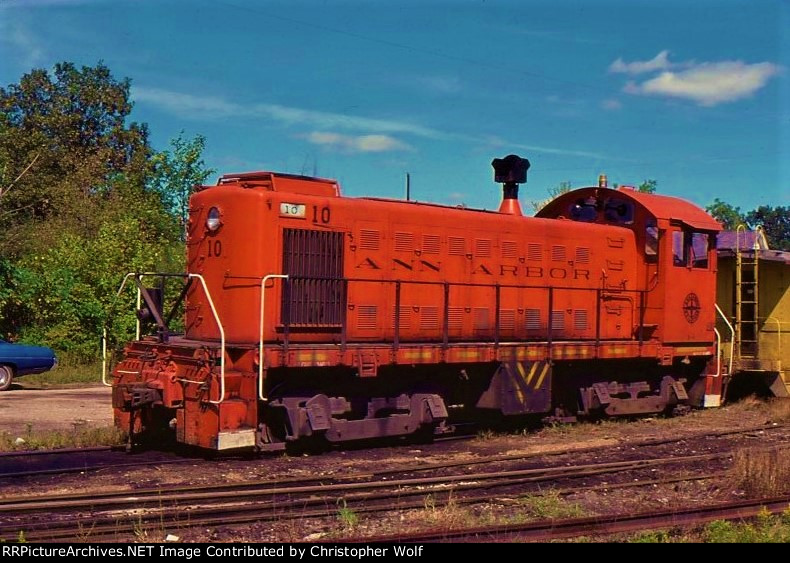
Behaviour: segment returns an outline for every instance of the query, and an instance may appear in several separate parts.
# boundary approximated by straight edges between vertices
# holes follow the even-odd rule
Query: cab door
[[[666,239],[666,249],[663,262],[666,287],[664,334],[664,340],[668,343],[710,343],[714,339],[716,267],[716,256],[714,248],[714,233],[693,230],[683,225],[670,225]]]

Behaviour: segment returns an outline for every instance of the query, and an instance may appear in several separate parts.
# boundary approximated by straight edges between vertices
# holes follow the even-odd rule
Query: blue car
[[[29,374],[45,372],[57,366],[57,360],[54,352],[51,348],[19,344],[13,344],[0,339],[0,391],[5,391],[10,387],[14,377]]]

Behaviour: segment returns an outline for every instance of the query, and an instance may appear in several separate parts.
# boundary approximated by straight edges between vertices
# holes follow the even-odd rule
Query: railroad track
[[[423,506],[426,495],[433,495],[439,504],[453,495],[466,495],[462,502],[490,502],[492,492],[518,488],[517,496],[526,492],[525,487],[614,473],[637,472],[664,466],[710,463],[730,456],[729,452],[710,454],[659,459],[644,459],[573,466],[562,466],[396,479],[391,479],[392,472],[348,477],[358,482],[308,481],[245,483],[206,487],[191,486],[167,490],[151,489],[132,493],[118,492],[63,495],[11,497],[0,500],[0,539],[13,540],[22,529],[27,539],[41,541],[85,537],[86,531],[93,537],[128,534],[134,531],[167,527],[212,526],[277,519],[332,516],[341,502],[360,511],[400,510]],[[708,474],[679,476],[674,480],[690,480],[714,477]],[[469,495],[482,490],[489,491],[484,495]],[[645,479],[645,484],[657,482]],[[617,488],[609,483],[605,488]]]
[[[379,542],[390,543],[401,542],[424,543],[430,542],[495,541],[546,541],[585,536],[618,534],[648,530],[695,526],[718,520],[740,520],[754,518],[766,512],[773,514],[783,513],[790,508],[790,495],[778,497],[735,501],[691,508],[598,516],[584,518],[543,520],[526,523],[472,528],[435,530],[386,536],[347,538],[343,541],[369,543]]]
[[[140,454],[127,454],[122,447],[100,447],[6,452],[0,453],[0,480],[51,475],[62,475],[70,473],[80,473],[115,468],[123,469],[138,466],[185,463],[193,463],[196,459],[181,457],[167,452],[147,452]],[[134,458],[139,455],[143,455],[144,459]]]
[[[170,453],[150,451],[134,454],[126,454],[124,447],[108,446],[98,447],[5,452],[0,453],[0,480],[13,478],[80,473],[116,468],[125,469],[139,466],[187,463],[193,463],[201,459],[193,457],[175,457]],[[649,439],[633,442],[626,442],[619,445],[631,448],[640,448],[701,439],[708,439],[755,432],[776,430],[788,426],[780,424],[768,424],[733,430],[676,436],[671,438]],[[473,460],[469,460],[447,463],[424,465],[423,469],[429,467],[440,469],[452,467],[544,457],[567,455],[568,450],[494,456]],[[444,442],[469,439],[474,436],[461,435],[439,438],[435,442]],[[572,453],[576,454],[602,451],[600,446],[573,449]],[[134,459],[134,455],[144,455],[145,459]]]

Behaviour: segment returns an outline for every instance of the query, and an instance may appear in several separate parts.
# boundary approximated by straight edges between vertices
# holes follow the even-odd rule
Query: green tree
[[[762,226],[770,247],[777,250],[781,250],[790,251],[790,207],[779,206],[775,207],[767,206],[763,205],[747,213],[745,219],[749,226],[755,229],[758,225]]]
[[[95,358],[102,328],[108,324],[118,340],[128,339],[134,329],[134,293],[130,292],[116,314],[110,307],[123,274],[129,271],[182,269],[184,254],[179,225],[160,191],[149,186],[156,169],[145,125],[127,122],[132,106],[129,96],[130,80],[115,80],[105,65],[77,68],[71,63],[58,63],[52,74],[40,68],[24,75],[19,82],[0,89],[0,214],[5,224],[0,234],[0,334],[49,345],[66,354],[61,357],[80,361]]]
[[[215,170],[206,168],[202,156],[205,146],[206,139],[201,135],[197,135],[191,140],[185,139],[182,130],[178,137],[170,140],[171,150],[159,152],[153,156],[152,161],[154,168],[150,184],[161,196],[165,205],[179,220],[182,226],[182,232],[186,233],[186,225],[189,218],[189,198],[193,192],[195,186],[202,185],[209,176],[215,173]]]
[[[56,63],[52,77],[46,70],[36,69],[23,76],[19,83],[0,90],[0,186],[13,185],[12,189],[5,189],[0,204],[5,226],[0,235],[0,249],[6,256],[49,247],[63,230],[89,235],[95,232],[101,220],[101,206],[141,187],[148,172],[149,149],[146,126],[126,122],[132,106],[129,96],[130,80],[116,81],[107,67],[100,62],[97,66],[78,69],[71,63]],[[28,166],[28,172],[14,182],[14,178]]]
[[[725,230],[735,230],[739,224],[746,224],[746,220],[739,207],[735,207],[717,198],[715,198],[712,204],[708,205],[705,209],[711,216],[722,224]]]
[[[531,201],[531,204],[535,213],[541,210],[546,205],[554,199],[565,193],[569,192],[573,189],[570,181],[562,181],[557,186],[548,189],[549,197],[539,201],[535,200]]]
[[[637,191],[644,193],[652,194],[656,192],[657,188],[657,181],[653,179],[646,179],[637,187]]]

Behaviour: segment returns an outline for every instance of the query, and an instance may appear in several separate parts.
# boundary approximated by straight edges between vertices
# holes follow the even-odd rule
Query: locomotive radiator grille
[[[283,247],[283,273],[290,277],[287,289],[283,291],[282,310],[282,318],[292,326],[309,326],[340,327],[342,323],[343,305],[343,233],[296,229],[285,229]]]

